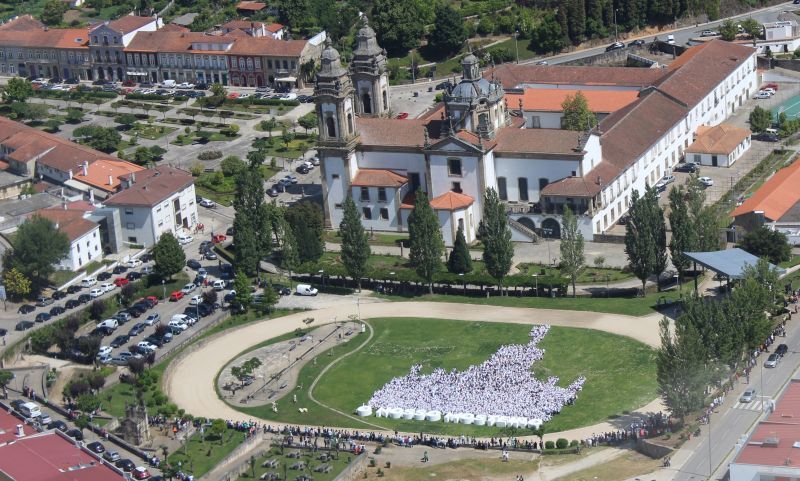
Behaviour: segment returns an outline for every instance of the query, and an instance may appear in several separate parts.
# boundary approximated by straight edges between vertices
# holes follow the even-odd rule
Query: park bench
[[[299,459],[301,456],[301,452],[297,451],[299,452],[289,452],[286,456],[286,457],[294,459]]]
[[[295,470],[301,470],[306,468],[306,464],[304,461],[300,461],[295,463],[290,466],[290,469]]]
[[[261,467],[273,468],[277,467],[279,463],[276,459],[272,459],[270,460],[266,460],[262,463]]]

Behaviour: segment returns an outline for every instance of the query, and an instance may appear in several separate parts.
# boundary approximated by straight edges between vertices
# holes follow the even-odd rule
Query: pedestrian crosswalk
[[[754,400],[748,403],[738,402],[733,406],[733,409],[739,409],[755,411],[763,411],[766,403],[767,402],[759,399],[758,400]]]

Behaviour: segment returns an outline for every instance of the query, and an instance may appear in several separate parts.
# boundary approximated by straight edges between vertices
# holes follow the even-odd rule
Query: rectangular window
[[[532,116],[531,119],[531,128],[541,128],[540,117],[541,116]]]
[[[128,215],[132,215],[133,213],[133,209],[125,209],[125,214]]]
[[[462,176],[462,170],[461,159],[455,158],[449,158],[448,161],[448,174],[452,176]]]
[[[461,184],[460,182],[452,182],[452,185],[451,190],[454,192],[458,193],[462,193]]]
[[[365,220],[370,220],[372,219],[372,215],[371,210],[369,207],[365,207],[362,209],[363,215]]]
[[[128,242],[133,243],[137,243],[137,237],[133,236],[129,236],[128,238]]]
[[[498,194],[500,199],[503,200],[507,200],[507,191],[506,178],[504,177],[499,177],[497,178],[498,190]]]
[[[379,187],[378,190],[378,201],[381,202],[385,202],[387,201],[386,188],[384,187]]]
[[[133,223],[126,223],[126,229],[133,229],[135,228],[135,224]]]
[[[370,200],[369,191],[368,187],[361,187],[360,190],[360,200],[363,201],[368,201]]]
[[[343,207],[342,203],[335,203],[334,206],[335,209],[342,209]]]
[[[339,179],[340,178],[339,174],[332,174],[332,179],[335,180]]]
[[[546,178],[539,178],[538,182],[539,184],[539,189],[540,191],[546,187],[549,183],[549,180]]]
[[[694,163],[696,164],[700,164],[701,162],[701,155],[697,154],[694,154]]]
[[[528,190],[528,185],[527,178],[518,178],[519,200],[522,201],[529,201]]]
[[[420,174],[418,173],[409,173],[409,177],[411,185],[410,184],[411,190],[412,192],[416,192],[420,186],[421,185],[420,178]]]
[[[389,212],[387,208],[380,208],[379,212],[380,218],[380,219],[384,220],[388,220],[389,218]]]

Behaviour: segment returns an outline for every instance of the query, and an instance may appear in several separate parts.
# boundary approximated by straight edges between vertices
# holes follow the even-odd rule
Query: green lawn
[[[182,471],[192,473],[197,480],[211,470],[231,452],[245,440],[245,433],[232,429],[227,429],[220,440],[202,439],[203,437],[199,432],[195,433],[183,447],[168,456],[167,461],[175,466],[180,461]],[[204,437],[208,438],[208,431]]]
[[[678,291],[673,290],[664,292],[648,294],[644,297],[591,298],[585,297],[574,298],[570,297],[547,298],[543,297],[519,297],[511,295],[505,297],[493,296],[488,298],[451,295],[426,295],[415,298],[414,300],[486,305],[584,311],[612,313],[634,316],[641,316],[654,313],[659,302],[676,300],[680,297]],[[408,298],[397,296],[383,296],[392,300],[407,301]],[[686,294],[690,292],[687,287]]]
[[[789,259],[791,260],[785,261],[780,263],[779,266],[783,268],[788,268],[793,267],[799,264],[800,264],[800,255],[794,255]]]
[[[370,234],[369,238],[369,242],[371,245],[384,246],[397,246],[399,242],[407,242],[409,238],[407,233],[382,233],[375,232],[369,233]],[[338,230],[329,230],[325,232],[325,241],[333,243],[341,243],[341,239]]]
[[[338,454],[338,459],[334,459],[330,461],[324,462],[317,459],[322,452],[315,453],[308,450],[301,451],[302,453],[301,458],[297,459],[285,457],[290,452],[297,451],[293,449],[283,449],[280,447],[272,447],[265,455],[257,457],[254,467],[254,471],[248,471],[242,474],[238,479],[260,479],[263,474],[267,472],[273,472],[279,474],[282,478],[284,473],[288,474],[288,480],[303,473],[311,477],[316,481],[331,481],[337,477],[350,463],[355,456],[351,453],[347,452],[342,452]],[[302,471],[287,470],[287,467],[292,465],[298,461],[304,461],[307,465],[307,469]],[[280,463],[278,467],[272,469],[261,466],[264,461],[272,460],[275,459]],[[332,467],[331,471],[327,473],[319,472],[313,470],[320,465],[328,465]]]
[[[58,288],[74,278],[79,274],[75,272],[67,270],[55,270],[49,277],[50,282]]]
[[[138,134],[138,138],[144,138],[150,140],[156,140],[177,130],[177,128],[148,124],[136,123],[128,133],[130,135]]]
[[[313,147],[315,143],[315,137],[302,133],[296,133],[291,141],[287,144],[283,142],[280,135],[275,135],[271,136],[272,142],[270,146],[269,141],[270,137],[262,137],[266,140],[260,146],[267,156],[291,158],[298,158],[308,149]]]
[[[365,348],[337,363],[322,377],[314,391],[315,398],[343,412],[350,412],[370,398],[373,392],[394,377],[407,374],[412,364],[421,363],[425,372],[429,372],[435,367],[463,369],[486,360],[503,344],[527,342],[530,326],[525,325],[408,318],[370,319],[376,335]],[[577,402],[567,407],[547,424],[548,431],[558,431],[598,423],[645,404],[656,397],[655,354],[649,347],[632,339],[598,331],[553,326],[541,344],[548,354],[532,368],[540,380],[552,375],[560,377],[559,385],[566,386],[582,374],[587,380]],[[360,421],[321,407],[308,399],[308,388],[324,367],[343,353],[351,351],[364,342],[366,334],[360,334],[347,344],[332,349],[332,355],[320,353],[316,367],[311,362],[302,369],[298,381],[304,388],[296,391],[298,403],[294,404],[289,396],[278,401],[278,414],[273,413],[270,405],[238,409],[250,415],[290,423],[328,425],[362,429],[375,429]],[[444,434],[496,435],[503,431],[496,428],[398,420],[370,417],[363,420],[386,428],[412,432],[436,432]],[[309,408],[309,414],[298,414],[297,406]]]
[[[586,267],[578,277],[577,283],[582,284],[602,284],[607,281],[611,283],[635,278],[632,273],[613,268],[606,268]],[[544,266],[544,265],[528,263],[522,263],[517,266],[522,273],[529,275],[535,274],[540,274],[543,269],[547,275],[561,275],[560,270]]]
[[[384,271],[394,271],[399,272],[403,270],[414,270],[410,264],[408,259],[404,257],[388,255],[380,255],[372,254],[367,261],[368,268]],[[324,252],[319,261],[319,265],[341,268],[340,252]],[[479,273],[485,271],[485,266],[483,262],[472,260],[473,272]]]

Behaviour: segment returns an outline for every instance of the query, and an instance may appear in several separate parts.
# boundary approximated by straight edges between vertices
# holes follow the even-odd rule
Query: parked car
[[[55,301],[51,298],[42,296],[38,296],[36,304],[39,307],[45,307],[52,304]]]
[[[308,174],[310,171],[308,167],[304,164],[300,164],[296,169],[296,172],[300,174]]]
[[[59,300],[64,298],[65,296],[66,298],[66,293],[62,291],[58,290],[56,291],[55,291],[51,294],[51,298],[54,300]]]
[[[621,42],[615,42],[610,45],[606,47],[605,51],[608,52],[625,48],[625,45]]]
[[[216,206],[215,202],[209,199],[205,198],[204,198],[199,202],[199,206],[200,205],[207,208],[213,208]]]
[[[203,255],[205,259],[210,260],[217,260],[218,258],[217,254],[212,250],[211,251],[210,249],[205,251]]]
[[[777,354],[782,357],[788,353],[788,346],[785,344],[779,344],[775,350],[775,354]]]
[[[111,319],[106,319],[101,322],[97,324],[97,328],[106,328],[115,329],[119,327],[119,323],[116,319],[110,318]]]
[[[639,47],[645,45],[645,41],[642,39],[638,39],[634,40],[627,45],[630,47]]]
[[[130,340],[130,336],[129,336],[125,334],[121,334],[116,337],[111,341],[110,346],[113,348],[118,348],[123,346]]]
[[[772,353],[764,363],[764,367],[768,368],[772,368],[776,367],[779,360],[780,360],[780,356],[776,353]]]
[[[764,133],[757,134],[754,138],[757,140],[767,142],[778,142],[780,139],[778,135],[774,133],[768,132],[762,132]]]
[[[221,243],[227,240],[227,239],[226,235],[222,234],[217,234],[212,237],[212,241],[214,244]]]
[[[83,439],[83,435],[80,429],[74,428],[69,430],[64,434],[76,440],[77,441],[82,441]]]
[[[128,268],[125,265],[119,264],[113,268],[112,273],[116,275],[121,274],[127,271]]]
[[[129,268],[136,268],[142,265],[143,263],[141,260],[137,259],[131,259],[126,262],[126,266]]]
[[[183,245],[190,243],[193,241],[193,237],[191,235],[185,234],[184,235],[183,233],[178,235],[177,239],[180,244]]]
[[[118,287],[122,287],[130,283],[130,280],[126,278],[118,278],[113,281],[114,285]]]
[[[96,297],[98,296],[92,296],[91,293],[89,294],[83,294],[79,295],[77,299],[79,303],[84,304],[89,302],[93,298],[91,297]],[[103,293],[99,294],[102,295],[102,294]]]
[[[144,322],[146,325],[151,326],[155,324],[159,321],[160,321],[160,316],[157,312],[152,314],[148,315]]]
[[[112,283],[105,283],[101,285],[101,289],[105,290],[103,291],[106,292],[110,292],[114,290],[117,286],[116,284]]]
[[[754,96],[754,99],[769,99],[771,96],[770,92],[760,91]]]
[[[35,322],[42,323],[47,321],[51,319],[51,315],[49,313],[43,312],[38,314],[37,314],[35,318]]]
[[[693,173],[698,172],[699,168],[696,163],[690,162],[686,162],[677,165],[673,170],[677,172],[682,172]]]
[[[719,34],[718,33],[712,30],[703,30],[700,34],[701,37],[709,37],[716,36]]]
[[[143,323],[136,323],[130,330],[128,334],[129,337],[134,337],[142,333],[147,326]]]
[[[18,313],[21,314],[27,314],[32,312],[36,310],[36,307],[32,305],[26,304],[22,304],[18,309]]]
[[[698,181],[705,187],[709,187],[714,185],[714,180],[709,177],[705,176],[703,177],[699,177]]]
[[[276,197],[280,194],[280,190],[277,189],[275,184],[266,191],[266,194],[270,197]]]
[[[747,388],[743,393],[739,399],[740,402],[745,403],[749,403],[753,401],[755,399],[756,395],[756,390],[753,388]]]
[[[406,112],[402,112],[396,116],[396,119],[406,119],[409,117],[409,113]]]
[[[55,420],[51,422],[47,425],[48,430],[49,429],[56,429],[60,431],[64,432],[68,429],[68,425],[63,421],[59,420]]]
[[[55,306],[50,309],[49,314],[52,316],[56,316],[64,313],[66,310],[64,307],[60,306]]]
[[[100,281],[104,281],[109,279],[112,277],[112,273],[110,272],[105,271],[97,275],[97,280]]]
[[[134,479],[141,480],[147,479],[151,477],[151,475],[148,470],[144,467],[136,467],[132,472]]]
[[[106,292],[104,289],[100,288],[95,288],[91,290],[89,295],[93,298],[96,298],[101,296]]]
[[[119,459],[115,464],[115,466],[121,469],[126,472],[130,472],[134,470],[136,466],[135,465],[130,459]]]
[[[318,290],[307,284],[298,284],[296,287],[295,294],[303,296],[315,296],[318,294]]]
[[[184,295],[189,294],[194,291],[197,287],[194,283],[187,283],[181,290],[181,291]]]
[[[184,292],[180,291],[175,291],[170,294],[170,298],[168,299],[172,302],[174,302],[178,301],[184,297]]]
[[[203,297],[200,295],[195,295],[190,298],[189,303],[190,306],[195,306],[203,302]]]
[[[126,275],[126,279],[130,281],[140,280],[143,276],[140,272],[135,271],[131,271]]]
[[[84,288],[79,284],[75,284],[70,286],[66,289],[68,294],[73,294],[78,292]]]
[[[120,458],[120,454],[116,451],[108,450],[104,452],[102,457],[107,461],[113,463],[119,460]]]

